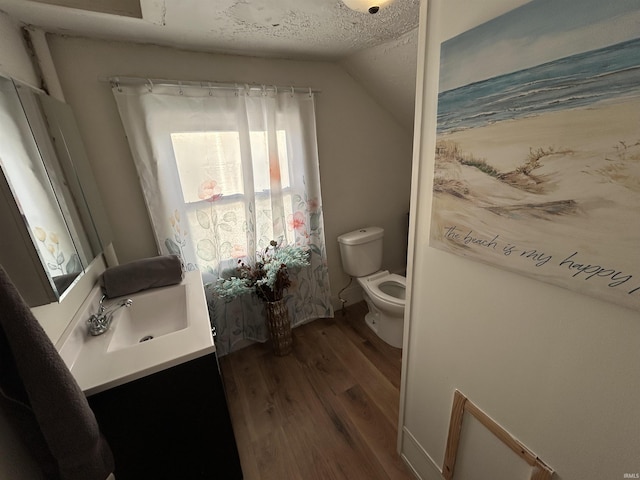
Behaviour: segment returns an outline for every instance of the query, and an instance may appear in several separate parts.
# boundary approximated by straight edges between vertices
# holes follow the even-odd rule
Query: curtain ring
[[[313,98],[312,89],[313,88],[309,87],[309,98]]]
[[[235,96],[238,97],[239,95],[239,94],[240,89],[237,83],[235,83]]]
[[[183,95],[182,85],[181,82],[178,82],[179,86],[179,95]]]
[[[153,83],[151,79],[147,79],[149,83],[148,90],[151,94],[153,90]]]
[[[213,92],[211,84],[211,82],[208,82],[209,90],[209,96],[213,96]]]
[[[262,96],[267,96],[267,92],[266,87],[265,85],[262,85]]]
[[[294,97],[295,93],[295,90],[294,86],[291,86],[291,97]]]

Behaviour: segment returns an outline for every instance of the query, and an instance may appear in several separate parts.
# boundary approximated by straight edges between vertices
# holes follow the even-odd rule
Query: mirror
[[[73,159],[73,151],[80,142],[71,110],[69,106],[29,87],[0,76],[0,130],[2,134],[0,145],[0,169],[3,173],[0,188],[7,201],[0,220],[12,227],[0,245],[0,261],[29,305],[34,306],[61,300],[92,260],[103,250]]]

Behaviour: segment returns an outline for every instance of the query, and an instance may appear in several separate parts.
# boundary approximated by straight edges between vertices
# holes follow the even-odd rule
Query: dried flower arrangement
[[[262,252],[258,252],[255,264],[251,265],[242,260],[238,260],[238,264],[230,278],[218,280],[212,287],[215,293],[221,297],[231,299],[249,293],[254,293],[261,299],[267,302],[274,302],[283,299],[284,292],[291,284],[289,270],[309,265],[309,252],[301,247],[289,245],[282,245],[273,240]]]

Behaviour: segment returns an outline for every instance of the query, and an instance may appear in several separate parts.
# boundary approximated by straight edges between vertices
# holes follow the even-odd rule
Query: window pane
[[[270,189],[268,157],[267,142],[265,132],[255,131],[251,131],[250,136],[254,182],[254,191],[259,192],[267,191]]]
[[[185,203],[197,202],[219,194],[228,195],[240,194],[244,193],[240,153],[239,132],[182,132],[171,134],[171,137]]]
[[[282,188],[289,188],[291,185],[289,171],[289,162],[287,152],[287,145],[286,132],[283,130],[277,130],[277,141],[281,175],[282,179]]]
[[[245,207],[243,202],[234,202],[222,204],[213,203],[209,204],[204,203],[200,206],[190,209],[188,215],[193,244],[199,263],[215,269],[220,261],[246,256],[246,224]]]
[[[225,131],[189,132],[172,133],[171,138],[184,201],[187,206],[193,244],[200,263],[214,270],[220,261],[246,256],[246,237],[247,221],[244,201],[252,201],[244,197],[243,174],[240,152],[239,132]],[[270,176],[266,133],[262,131],[251,131],[250,138],[255,196],[256,232],[259,249],[265,248],[274,237],[270,195]],[[287,154],[286,132],[280,129],[276,135],[282,189],[290,189],[289,166]],[[293,217],[292,195],[283,191],[287,237],[291,236],[299,220]]]
[[[270,177],[268,155],[267,140],[266,133],[262,131],[252,131],[250,135],[255,189],[256,193],[270,190]],[[279,159],[281,182],[282,189],[290,187],[289,168],[286,144],[286,133],[283,129],[276,132],[277,148]]]

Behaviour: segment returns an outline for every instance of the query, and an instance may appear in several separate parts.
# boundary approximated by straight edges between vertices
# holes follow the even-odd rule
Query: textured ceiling
[[[419,0],[396,0],[374,15],[352,11],[339,0],[139,0],[128,13],[125,0],[37,0],[0,0],[0,9],[21,21],[57,33],[168,45],[186,49],[289,58],[338,59],[397,38],[417,27],[419,14]]]
[[[339,0],[30,0],[0,0],[0,9],[19,21],[55,33],[113,40],[148,43],[192,50],[267,57],[338,61],[382,107],[389,111],[408,132],[412,133],[417,53],[417,29],[419,17],[420,0],[396,0],[374,15],[352,11]]]

